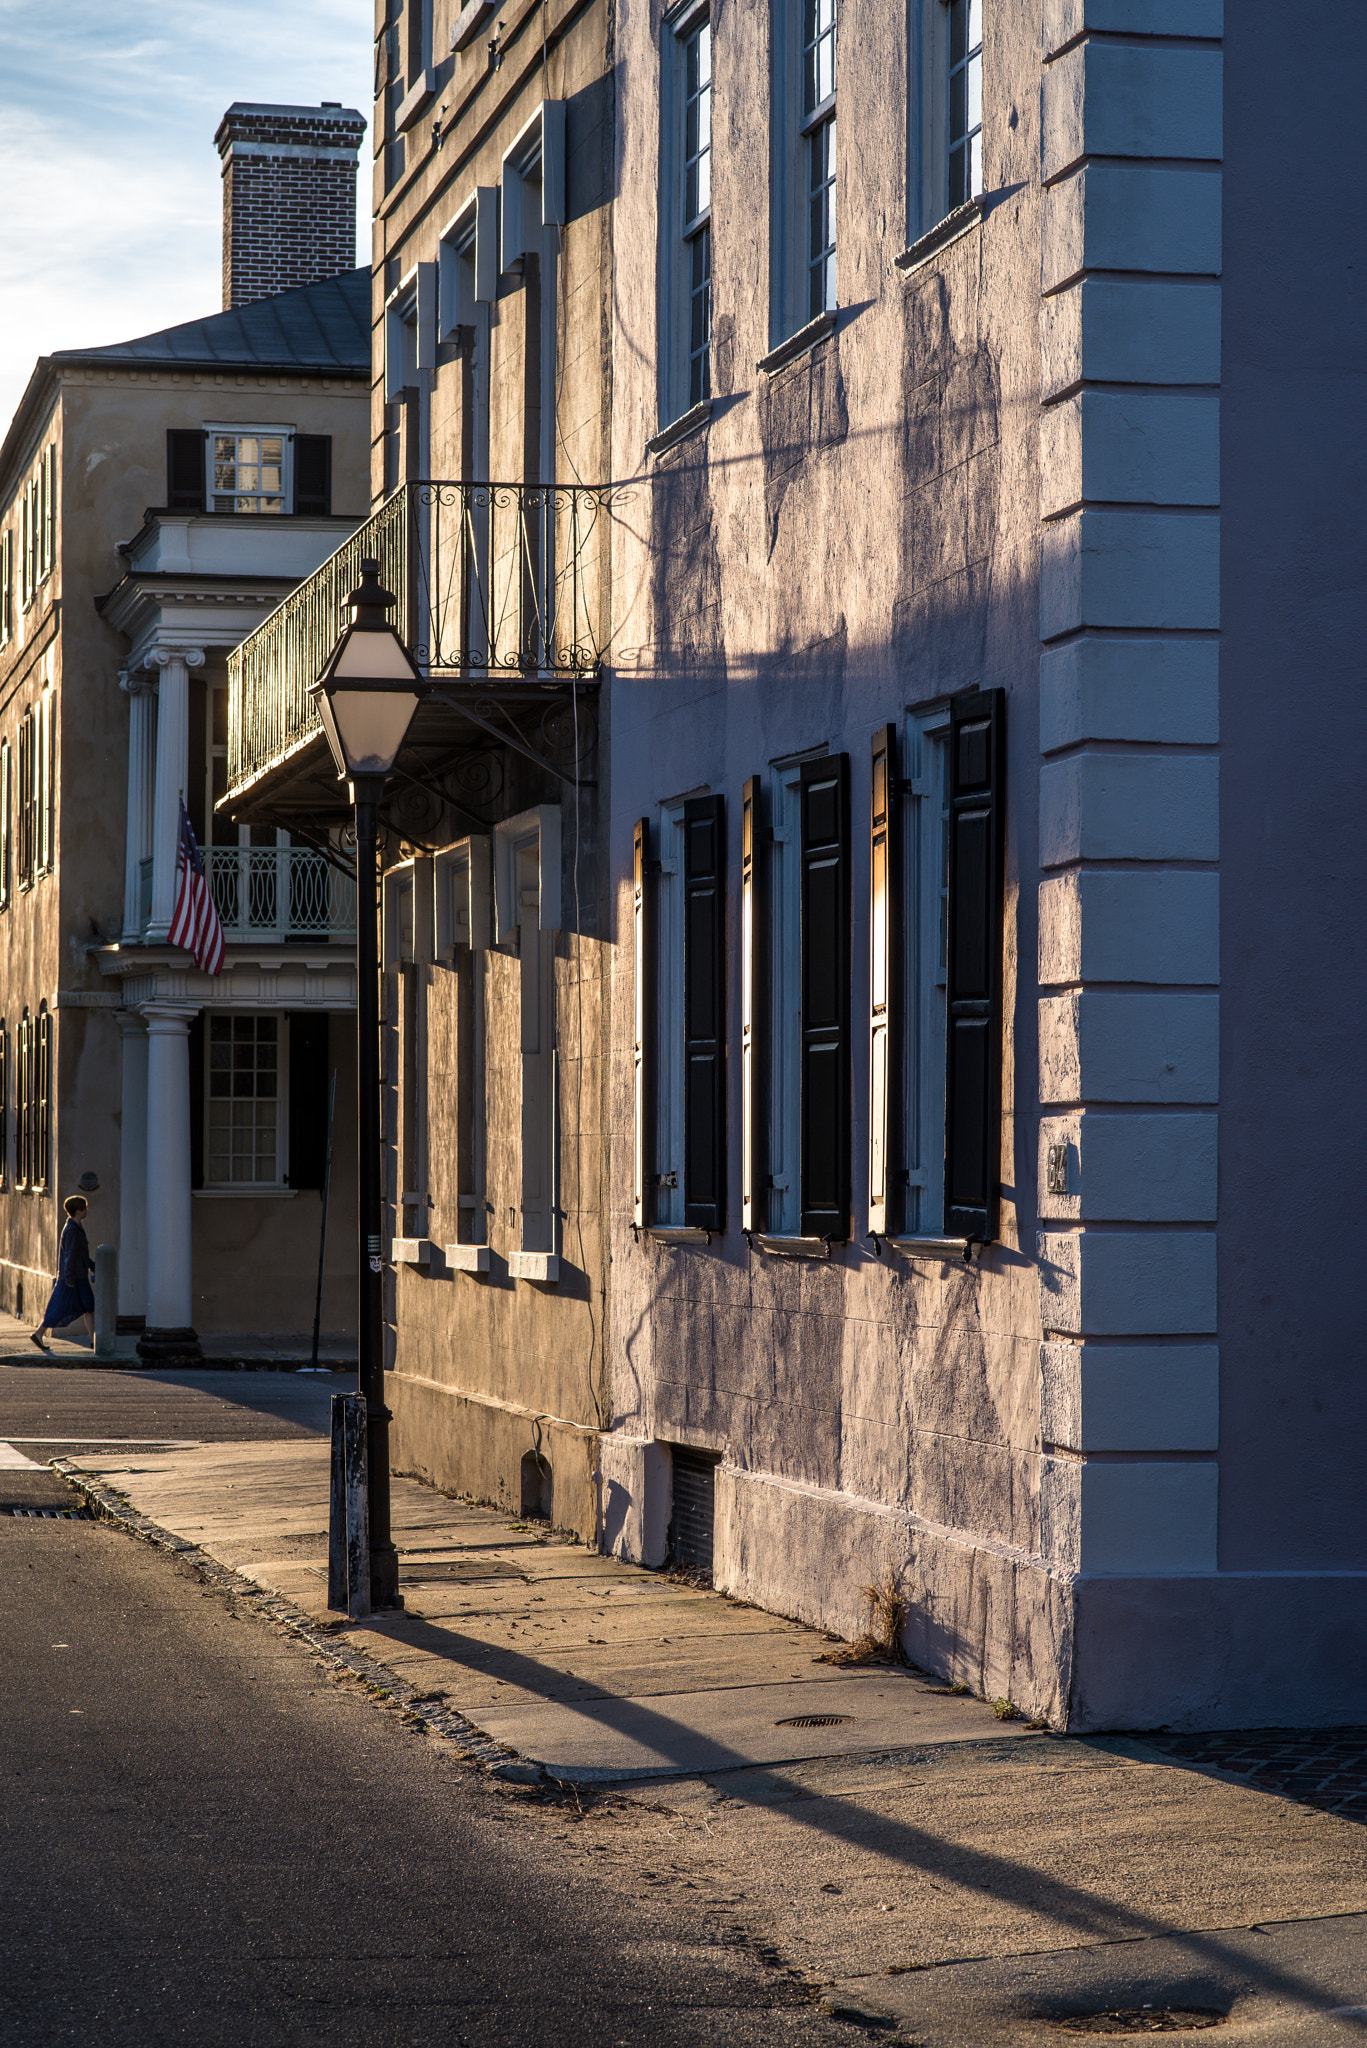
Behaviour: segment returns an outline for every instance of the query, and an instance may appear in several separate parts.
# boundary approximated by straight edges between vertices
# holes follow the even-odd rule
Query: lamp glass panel
[[[415,668],[403,644],[390,628],[368,629],[354,627],[349,630],[330,667],[331,676],[344,683],[372,679],[385,682],[412,682]]]
[[[334,726],[349,774],[387,774],[402,744],[419,700],[416,691],[390,688],[371,691],[355,688],[338,688],[329,700],[330,719],[323,713],[325,727]]]

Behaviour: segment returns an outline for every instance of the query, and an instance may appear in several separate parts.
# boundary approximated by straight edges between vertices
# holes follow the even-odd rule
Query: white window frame
[[[913,243],[964,205],[973,204],[982,197],[981,107],[978,128],[977,187],[950,207],[950,49],[951,9],[953,5],[975,6],[980,29],[985,0],[911,0],[909,15],[908,168],[908,243]],[[980,55],[978,77],[981,92],[982,60]]]
[[[771,244],[770,345],[774,349],[837,306],[838,231],[830,244],[831,284],[825,304],[814,313],[810,303],[810,268],[808,252],[810,141],[815,133],[832,123],[832,142],[838,140],[837,90],[833,90],[809,110],[805,104],[805,0],[774,0],[771,126]],[[839,204],[839,174],[832,172],[830,201],[833,216]],[[838,53],[840,0],[834,0]]]
[[[14,529],[12,525],[6,527],[0,535],[0,646],[7,644],[13,632],[14,600],[13,558],[14,552]]]
[[[906,712],[902,736],[904,773],[903,854],[903,1158],[906,1173],[902,1232],[905,1236],[938,1239],[943,1232],[946,1060],[946,985],[944,961],[948,888],[946,823],[951,715],[947,702]]]
[[[249,422],[216,422],[204,424],[205,441],[206,503],[210,512],[215,512],[217,499],[221,496],[234,499],[231,516],[280,516],[267,514],[237,514],[235,501],[239,493],[218,493],[214,487],[215,465],[215,437],[231,435],[239,441],[244,437],[279,437],[282,443],[282,489],[280,493],[283,513],[290,513],[293,503],[293,447],[296,428],[292,425],[270,424],[259,425]],[[245,495],[266,496],[263,492]]]
[[[246,1010],[230,1009],[206,1010],[203,1038],[203,1192],[218,1194],[277,1194],[288,1190],[289,1029],[287,1012],[271,1009]],[[254,1023],[264,1016],[276,1020],[276,1177],[271,1180],[238,1181],[233,1179],[219,1180],[212,1176],[213,1147],[211,1133],[211,1068],[212,1024],[215,1019],[237,1020],[249,1016]]]
[[[458,1211],[470,1213],[469,1238],[444,1246],[447,1269],[478,1272],[489,1271],[486,1200],[485,1021],[485,954],[491,943],[492,846],[489,835],[473,834],[436,853],[433,863],[433,928],[436,959],[457,973],[470,972],[468,1012],[472,1038],[470,1069],[472,1096],[470,1111],[471,1187],[457,1193]],[[462,1117],[461,1104],[443,1104],[443,1114]]]
[[[384,970],[394,976],[393,1041],[396,1062],[393,1074],[396,1228],[392,1252],[398,1263],[428,1263],[427,1212],[428,1197],[427,1142],[428,1092],[425,989],[433,955],[434,863],[428,858],[413,858],[385,871],[382,892]],[[405,1100],[411,1087],[411,1127]],[[402,909],[407,900],[407,930]],[[413,1229],[406,1228],[411,1213]]]
[[[516,928],[521,969],[521,1185],[519,1247],[509,1254],[509,1272],[515,1278],[553,1282],[559,1279],[558,1098],[554,987],[555,935],[561,923],[561,823],[559,806],[541,805],[495,826],[494,838],[496,943],[510,942]],[[535,916],[528,915],[528,880],[533,879],[536,897]]]
[[[688,0],[667,17],[662,30],[661,153],[660,176],[658,397],[662,429],[711,397],[711,281],[712,273],[710,179],[711,141],[711,0]],[[688,50],[694,39],[704,33],[709,37],[707,203],[686,217],[688,173],[686,130],[688,99]],[[706,236],[708,315],[701,390],[692,390],[692,268],[694,244]]]

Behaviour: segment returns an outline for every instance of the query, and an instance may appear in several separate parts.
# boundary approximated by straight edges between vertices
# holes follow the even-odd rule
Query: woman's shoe
[[[49,1347],[44,1344],[36,1332],[30,1332],[30,1341],[42,1352],[47,1353]]]

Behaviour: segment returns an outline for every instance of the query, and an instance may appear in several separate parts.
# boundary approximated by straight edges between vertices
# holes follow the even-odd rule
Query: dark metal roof
[[[49,359],[54,363],[177,364],[271,369],[287,368],[370,378],[371,274],[368,268],[359,268],[319,282],[145,336],[107,346],[58,351]]]

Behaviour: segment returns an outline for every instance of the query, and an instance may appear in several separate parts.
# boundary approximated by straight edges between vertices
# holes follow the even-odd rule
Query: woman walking
[[[87,1332],[94,1338],[94,1299],[89,1277],[94,1270],[84,1226],[88,1206],[83,1195],[72,1195],[63,1202],[67,1220],[60,1240],[58,1277],[40,1324],[31,1334],[31,1341],[41,1350],[49,1349],[43,1340],[48,1329],[65,1329],[83,1314]]]

